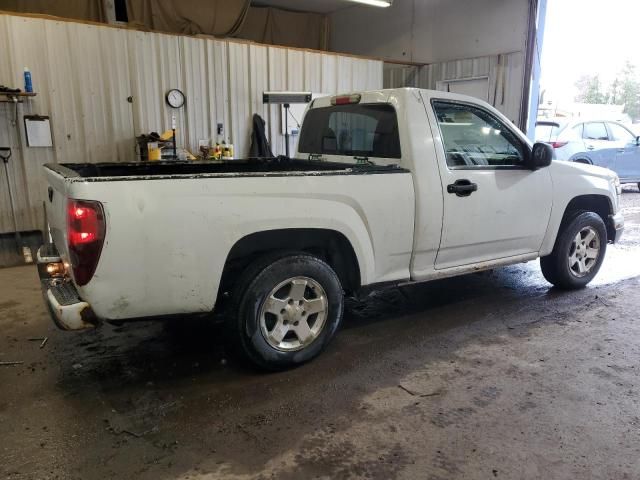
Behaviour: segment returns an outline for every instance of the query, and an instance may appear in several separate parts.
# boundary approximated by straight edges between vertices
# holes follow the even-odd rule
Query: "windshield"
[[[392,106],[387,104],[354,104],[317,108],[309,110],[304,119],[298,149],[300,153],[368,157],[391,158],[401,158],[401,153],[396,112]]]

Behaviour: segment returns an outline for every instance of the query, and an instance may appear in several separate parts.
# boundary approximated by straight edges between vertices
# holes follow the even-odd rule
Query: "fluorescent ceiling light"
[[[392,5],[393,0],[350,0],[350,1],[378,7],[388,7]]]

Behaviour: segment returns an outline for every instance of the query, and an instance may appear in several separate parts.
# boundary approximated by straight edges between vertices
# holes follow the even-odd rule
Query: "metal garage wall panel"
[[[100,43],[100,54],[105,82],[104,98],[103,104],[108,113],[107,117],[108,141],[113,146],[110,150],[111,156],[105,161],[132,161],[135,157],[135,146],[131,139],[136,135],[133,120],[133,106],[127,99],[132,95],[130,80],[131,76],[128,49],[128,36],[120,34],[118,30],[102,27],[99,31]]]
[[[496,106],[502,110],[517,126],[521,120],[521,102],[523,93],[524,77],[524,64],[525,58],[524,54],[520,52],[502,56],[501,65],[497,66],[497,58],[495,68],[498,73],[495,80],[496,100]]]
[[[9,181],[17,203],[18,226],[30,222],[30,215],[27,206],[29,201],[27,197],[28,189],[24,169],[24,164],[22,160],[21,145],[18,130],[12,123],[15,117],[15,109],[13,104],[0,104],[0,113],[4,116],[0,122],[0,145],[13,147],[13,155],[8,165]],[[6,30],[0,37],[3,41],[3,47],[0,51],[2,70],[2,83],[6,82],[10,85],[14,84],[19,76],[14,65],[13,56],[24,58],[24,51],[13,52],[16,48],[14,36],[14,18],[6,17],[3,26]],[[0,226],[2,232],[13,230],[9,206],[10,205],[7,182],[4,170],[4,166],[0,164],[0,186],[1,190],[0,195],[0,211]],[[20,125],[24,105],[18,105],[18,125]]]
[[[41,165],[54,160],[52,149],[30,149],[26,147],[22,115],[35,113],[48,114],[49,92],[45,91],[48,80],[47,65],[48,61],[45,51],[42,47],[46,42],[44,27],[44,20],[10,17],[7,23],[10,52],[9,57],[11,76],[9,83],[15,85],[22,85],[23,68],[27,66],[32,70],[34,89],[40,94],[33,100],[19,105],[17,125],[13,126],[9,123],[9,144],[13,149],[13,156],[10,162],[12,186],[16,203],[16,211],[18,219],[18,228],[23,229],[35,228],[42,206],[44,182],[41,177]],[[16,110],[5,104],[5,113],[11,119]],[[11,223],[3,223],[2,231],[13,231]],[[7,219],[9,206],[8,201],[2,209],[7,209]]]
[[[0,50],[0,84],[9,85],[13,83],[14,79],[10,58],[10,53],[13,47],[9,30],[9,23],[12,17],[0,15],[0,43],[3,47]]]
[[[324,93],[338,93],[339,90],[338,85],[338,56],[327,54],[322,54],[322,86],[321,91]]]
[[[227,51],[227,43],[222,41],[206,40],[207,48],[207,82],[211,109],[209,113],[210,118],[211,132],[208,138],[214,143],[218,140],[217,129],[217,123],[223,123],[223,136],[227,135],[230,128],[229,85],[228,81],[229,79]],[[197,150],[197,145],[191,145],[192,152]]]
[[[354,59],[347,57],[337,57],[337,93],[347,93],[353,90],[353,81],[352,77],[353,73],[352,64]]]
[[[516,124],[519,122],[524,70],[524,56],[522,52],[513,53],[431,64],[420,67],[415,66],[389,65],[384,66],[384,88],[391,88],[407,86],[430,89],[437,89],[439,82],[487,77],[489,81],[489,101]]]
[[[217,140],[217,122],[224,125],[224,137],[234,143],[237,157],[248,153],[252,113],[260,113],[267,123],[267,132],[275,154],[284,154],[284,138],[281,132],[280,107],[262,105],[263,90],[307,90],[330,94],[358,89],[382,88],[382,62],[338,56],[332,54],[245,43],[144,32],[71,22],[0,14],[0,84],[22,86],[24,66],[31,68],[37,97],[20,105],[17,127],[11,124],[14,112],[13,104],[0,104],[0,144],[13,147],[13,157],[10,163],[10,179],[16,198],[19,226],[21,230],[40,229],[43,223],[42,202],[47,193],[42,167],[43,163],[126,161],[135,159],[135,135],[170,129],[172,115],[176,115],[178,143],[195,152],[201,139]],[[54,148],[30,148],[26,146],[22,116],[31,113],[50,115]],[[0,171],[0,233],[12,231],[6,180]],[[164,96],[171,87],[185,91],[187,106],[175,111],[166,105]]]
[[[181,37],[179,41],[181,48],[183,84],[184,88],[183,92],[186,98],[184,110],[172,110],[173,115],[184,111],[185,117],[185,129],[183,137],[192,149],[196,150],[200,139],[212,139],[212,130],[209,113],[213,108],[210,101],[207,62],[207,44],[206,40]]]
[[[304,83],[303,90],[318,93],[324,93],[322,86],[322,54],[311,52],[304,52]]]
[[[269,73],[269,81],[268,83],[270,91],[279,91],[287,89],[287,65],[286,48],[268,47]],[[269,134],[269,138],[273,153],[277,155],[284,154],[285,150],[284,138],[281,133],[281,118],[279,105],[269,105],[269,121],[270,125]]]
[[[131,73],[131,87],[133,98],[133,116],[134,130],[136,135],[153,131],[161,132],[171,128],[172,115],[176,115],[177,138],[179,144],[184,144],[187,139],[185,135],[185,109],[174,110],[167,106],[164,98],[167,91],[172,88],[178,88],[184,91],[180,45],[180,37],[164,34],[129,31],[129,65]]]
[[[263,46],[251,44],[249,47],[250,85],[251,97],[250,112],[251,116],[250,121],[252,120],[254,114],[259,114],[265,121],[265,131],[268,132],[270,127],[269,107],[263,103],[263,99],[262,92],[269,90],[269,65],[268,48]],[[251,144],[249,140],[245,154],[248,154],[248,150]],[[249,134],[251,133],[251,126],[248,126]]]
[[[227,42],[228,49],[229,69],[229,84],[231,91],[231,119],[230,130],[228,136],[228,140],[233,144],[236,151],[236,156],[244,156],[248,153],[251,115],[251,94],[249,80],[249,45],[244,43]]]
[[[121,141],[128,138],[130,142],[133,134],[130,107],[126,100],[128,93],[120,87],[127,84],[128,77],[126,36],[117,37],[110,29],[70,23],[66,27],[69,41],[68,50],[71,66],[62,80],[68,85],[77,85],[76,98],[80,121],[83,126],[84,156],[73,160],[96,162],[102,162],[134,159],[134,152],[130,143],[127,152]],[[55,101],[60,104],[50,110],[57,111],[63,107],[69,90],[62,81]],[[49,65],[54,73],[57,69],[55,65]],[[58,134],[57,139],[64,142],[64,137]]]
[[[360,59],[352,59],[352,81],[351,90],[358,91],[366,90],[368,83],[367,79],[368,71],[368,60]]]
[[[367,70],[366,77],[367,81],[365,89],[369,90],[373,90],[381,88],[383,84],[383,71],[382,66],[380,61],[372,60],[366,60],[367,64]]]
[[[74,82],[72,71],[76,63],[73,57],[75,52],[68,48],[60,48],[61,45],[69,45],[69,29],[76,25],[63,22],[45,22],[46,48],[47,58],[55,58],[55,63],[47,64],[47,70],[49,77],[49,82],[46,94],[49,94],[49,109],[54,147],[54,156],[58,162],[80,162],[88,156],[85,128],[81,110],[80,92],[75,92],[72,87],[78,84]],[[41,102],[40,88],[38,88],[38,96],[34,101]]]
[[[401,86],[406,87],[418,87],[418,76],[420,71],[418,67],[414,66],[404,66],[393,64],[384,65],[383,82],[384,88],[392,88]],[[427,79],[424,84],[428,84]]]
[[[14,148],[13,155],[8,164],[9,180],[17,201],[18,219],[19,226],[27,224],[31,221],[27,211],[24,206],[29,204],[26,195],[28,186],[26,185],[23,168],[23,164],[20,151],[15,147],[20,144],[17,135],[17,130],[10,123],[8,119],[13,118],[14,112],[13,105],[7,104],[0,104],[0,115],[8,121],[0,121],[0,146],[11,146]],[[12,219],[10,215],[10,201],[6,176],[4,170],[4,165],[0,164],[0,233],[13,231]]]
[[[304,52],[297,50],[287,50],[287,90],[292,91],[302,91],[304,87]]]

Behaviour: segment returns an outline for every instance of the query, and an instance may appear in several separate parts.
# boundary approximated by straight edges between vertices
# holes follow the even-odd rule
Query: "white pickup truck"
[[[237,160],[220,163],[49,164],[44,168],[49,183],[47,211],[51,241],[37,252],[45,297],[57,326],[70,330],[92,327],[106,321],[222,313],[232,344],[256,365],[270,369],[286,368],[310,360],[329,343],[341,323],[344,296],[365,287],[432,280],[541,258],[542,272],[548,281],[560,288],[582,288],[596,275],[604,259],[607,243],[615,242],[623,230],[623,218],[619,211],[620,184],[615,174],[603,168],[551,160],[552,153],[546,144],[533,144],[492,106],[471,97],[418,89],[392,89],[314,99],[306,113],[295,158]]]

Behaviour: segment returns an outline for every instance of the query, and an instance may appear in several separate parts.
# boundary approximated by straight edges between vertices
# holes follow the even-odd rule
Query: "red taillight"
[[[562,147],[568,144],[568,142],[564,141],[565,142],[559,141],[555,141],[550,143],[551,145],[554,149]]]
[[[331,100],[332,105],[338,105],[357,104],[361,101],[361,94],[351,94],[353,95],[339,96],[333,97]]]
[[[67,229],[69,254],[75,282],[80,286],[85,285],[91,280],[99,260],[105,236],[105,224],[103,206],[98,201],[69,200],[67,210]]]

